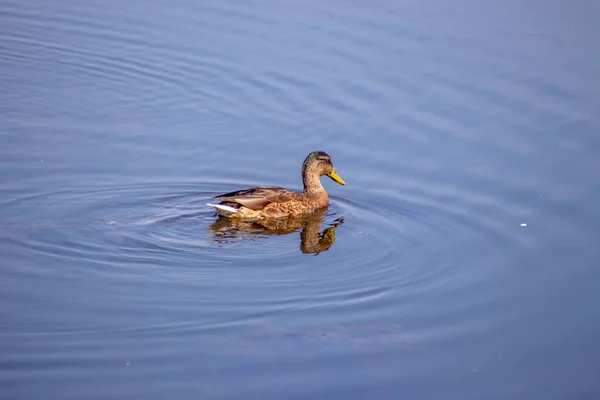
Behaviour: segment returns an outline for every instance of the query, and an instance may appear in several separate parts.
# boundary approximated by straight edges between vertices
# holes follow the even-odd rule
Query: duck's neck
[[[318,195],[322,196],[323,194],[327,195],[326,192],[321,183],[320,177],[318,173],[311,173],[311,171],[306,171],[306,170],[302,172],[303,183],[304,185],[304,194],[311,195]]]

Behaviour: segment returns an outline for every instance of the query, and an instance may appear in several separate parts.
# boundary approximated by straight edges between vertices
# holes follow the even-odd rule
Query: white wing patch
[[[215,208],[230,212],[235,213],[237,213],[239,210],[233,207],[232,207],[225,205],[217,204],[213,204],[207,203],[207,205]]]

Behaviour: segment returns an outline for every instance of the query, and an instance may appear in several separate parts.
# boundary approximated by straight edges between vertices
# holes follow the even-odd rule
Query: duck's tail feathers
[[[219,204],[213,204],[207,203],[208,206],[216,208],[221,210],[230,212],[235,213],[237,213],[239,210],[233,207],[225,205]]]

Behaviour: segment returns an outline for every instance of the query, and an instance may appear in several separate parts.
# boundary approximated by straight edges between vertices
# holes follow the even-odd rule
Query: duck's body
[[[312,152],[305,160],[302,167],[302,176],[305,190],[301,193],[275,186],[267,186],[253,187],[217,196],[218,204],[209,204],[209,206],[215,207],[218,214],[224,217],[232,218],[249,219],[279,218],[287,216],[293,216],[312,212],[328,205],[328,195],[320,181],[320,175],[326,175],[342,185],[346,183],[338,176],[333,167],[330,156],[323,152]]]

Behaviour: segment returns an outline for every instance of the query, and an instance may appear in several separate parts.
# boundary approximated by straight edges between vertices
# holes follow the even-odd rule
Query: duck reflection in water
[[[345,221],[341,216],[329,224],[326,228],[322,230],[324,223],[327,209],[322,209],[309,214],[276,219],[255,220],[243,220],[220,217],[214,223],[209,226],[208,231],[214,236],[214,240],[221,244],[233,243],[241,238],[277,235],[287,235],[301,230],[300,235],[300,249],[303,254],[316,254],[328,250],[335,242],[335,229]]]

